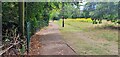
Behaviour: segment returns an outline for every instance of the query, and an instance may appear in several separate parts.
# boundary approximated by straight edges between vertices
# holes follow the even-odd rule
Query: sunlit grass
[[[65,21],[69,21],[80,22],[92,22],[92,19],[90,18],[86,18],[88,19],[84,18],[80,18],[72,19],[69,18]]]

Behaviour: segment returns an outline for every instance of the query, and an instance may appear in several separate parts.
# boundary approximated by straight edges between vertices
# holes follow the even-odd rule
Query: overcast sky
[[[78,4],[83,5],[83,6],[80,6],[80,10],[83,10],[84,8],[84,5],[88,2],[82,1],[84,2]]]

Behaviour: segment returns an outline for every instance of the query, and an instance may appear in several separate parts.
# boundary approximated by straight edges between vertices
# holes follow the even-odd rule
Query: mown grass
[[[108,29],[110,28],[106,29],[103,28],[105,25],[106,27],[110,25],[111,27],[111,24],[107,25],[106,24],[102,26],[99,27],[99,24],[98,26],[95,24],[96,25],[92,24],[91,20],[90,22],[82,22],[75,19],[76,20],[72,19],[69,19],[65,20],[65,27],[64,28],[60,26],[62,26],[62,20],[57,21],[54,23],[57,23],[60,27],[60,31],[63,32],[85,32],[90,33],[97,37],[98,38],[103,38],[109,41],[117,41],[118,39],[118,30],[116,29]],[[83,20],[83,19],[82,18],[82,20]]]
[[[101,27],[104,27],[104,25],[100,26],[102,25],[93,25],[90,18],[88,19],[66,19],[65,22],[65,27],[61,27],[62,21],[63,20],[55,21],[55,23],[59,25],[60,28],[59,28],[63,36],[63,37],[68,44],[70,44],[77,53],[81,55],[87,55],[85,54],[90,55],[112,55],[110,54],[114,55],[117,54],[118,46],[118,30],[116,29],[105,29]],[[83,20],[85,21],[80,21]]]

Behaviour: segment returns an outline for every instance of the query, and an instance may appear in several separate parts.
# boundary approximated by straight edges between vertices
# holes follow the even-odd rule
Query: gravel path
[[[58,26],[59,25],[57,25],[52,22],[50,22],[49,26],[47,28],[43,29],[35,34],[32,38],[31,41],[30,55],[76,55],[76,54],[72,48],[68,45],[66,43],[62,38],[59,31]]]

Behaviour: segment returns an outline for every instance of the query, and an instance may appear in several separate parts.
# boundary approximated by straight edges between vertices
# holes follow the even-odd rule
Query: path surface
[[[58,26],[52,22],[51,21],[48,27],[44,29],[39,32],[36,33],[32,38],[31,42],[30,55],[76,55],[76,54],[72,48],[68,45],[66,43],[62,38],[59,31]]]

